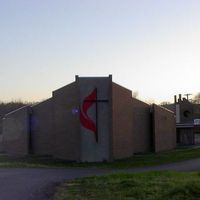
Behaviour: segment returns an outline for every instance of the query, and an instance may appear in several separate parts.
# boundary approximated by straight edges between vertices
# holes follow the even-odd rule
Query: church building
[[[132,97],[132,91],[117,84],[112,81],[112,75],[106,77],[82,77],[76,76],[75,81],[57,90],[53,91],[52,97],[42,102],[32,106],[26,106],[5,115],[3,122],[3,131],[2,140],[0,145],[4,152],[9,154],[24,155],[32,154],[37,155],[49,155],[53,157],[71,161],[84,162],[93,162],[110,161],[130,157],[137,153],[166,151],[176,147],[176,124],[174,114],[172,111],[157,105],[149,105],[137,99]]]

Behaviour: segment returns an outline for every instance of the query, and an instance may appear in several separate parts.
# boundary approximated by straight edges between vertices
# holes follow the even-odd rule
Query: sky
[[[195,94],[200,91],[200,0],[195,0],[0,0],[0,101],[20,100],[29,101],[40,101],[51,97],[51,92],[75,80],[75,75],[84,76],[104,76],[113,75],[113,81],[139,94],[138,98],[148,102],[154,102],[173,101],[173,95],[181,93],[188,93]]]

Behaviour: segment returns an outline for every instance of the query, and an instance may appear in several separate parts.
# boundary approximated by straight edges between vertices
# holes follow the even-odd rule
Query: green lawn
[[[85,178],[77,179],[65,182],[61,187],[57,188],[57,192],[55,193],[54,200],[87,200],[91,199],[100,200],[128,200],[126,199],[135,200],[200,200],[200,172],[164,172],[152,172],[134,173],[130,174],[126,173],[115,174]]]
[[[10,157],[3,155],[0,156],[0,167],[90,167],[113,168],[129,168],[136,167],[149,166],[167,163],[174,162],[196,158],[200,158],[200,148],[192,149],[187,148],[185,149],[178,149],[171,151],[159,153],[152,153],[136,155],[130,158],[121,160],[117,160],[111,163],[104,162],[102,163],[83,163],[69,162],[61,160],[56,160],[49,157],[44,157],[32,156],[21,158],[14,157]]]

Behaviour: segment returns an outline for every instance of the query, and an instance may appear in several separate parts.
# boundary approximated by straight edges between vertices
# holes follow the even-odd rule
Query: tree
[[[154,104],[155,102],[155,100],[151,98],[144,100],[144,102],[150,105]]]
[[[172,103],[168,101],[164,101],[160,103],[161,106],[168,105]]]
[[[200,92],[199,92],[193,97],[192,101],[193,103],[200,104]]]
[[[132,94],[133,97],[136,98],[138,97],[139,93],[138,91],[133,91]]]

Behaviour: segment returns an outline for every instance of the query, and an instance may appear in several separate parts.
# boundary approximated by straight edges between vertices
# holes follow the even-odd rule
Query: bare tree
[[[200,104],[200,92],[199,92],[193,97],[192,101],[193,103]]]
[[[155,100],[151,98],[144,100],[144,102],[150,105],[154,104],[155,102]]]
[[[132,94],[133,97],[136,98],[138,97],[139,93],[138,91],[133,91]]]
[[[159,104],[162,106],[171,104],[171,102],[165,101],[164,101]]]

